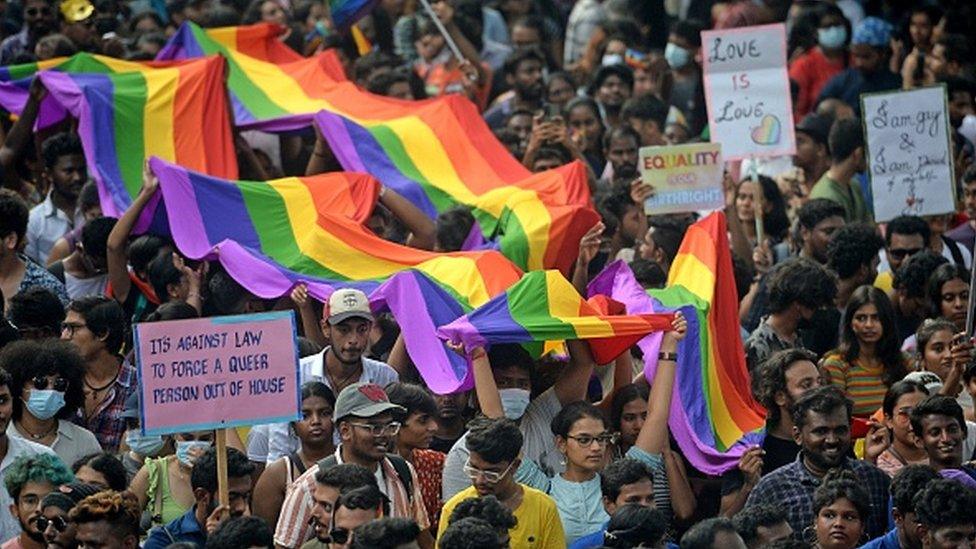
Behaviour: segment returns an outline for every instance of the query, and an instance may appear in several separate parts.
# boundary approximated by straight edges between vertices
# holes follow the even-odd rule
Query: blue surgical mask
[[[830,27],[818,29],[818,42],[821,47],[825,49],[838,49],[843,47],[847,39],[847,30],[842,24]]]
[[[187,466],[192,466],[195,458],[190,455],[192,449],[199,448],[205,450],[209,449],[211,447],[212,443],[208,441],[200,441],[192,440],[190,441],[177,441],[176,444],[175,454],[179,462]]]
[[[686,49],[669,42],[666,46],[664,54],[666,61],[671,68],[676,70],[685,67],[691,60],[691,52]]]
[[[527,389],[509,388],[499,390],[501,401],[505,415],[508,419],[517,420],[523,416],[530,402],[530,393]]]
[[[126,436],[125,441],[128,447],[138,455],[150,457],[155,456],[162,448],[164,444],[163,436],[157,435],[142,436],[137,432],[129,432]]]
[[[602,58],[602,66],[620,65],[624,63],[624,57],[619,54],[605,54]]]
[[[26,406],[29,413],[38,419],[43,420],[47,420],[55,416],[65,406],[65,393],[53,390],[47,390],[31,389],[29,398],[26,402]]]

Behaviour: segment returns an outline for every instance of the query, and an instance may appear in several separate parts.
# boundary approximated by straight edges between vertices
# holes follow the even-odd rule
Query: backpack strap
[[[948,248],[955,264],[961,267],[965,267],[964,258],[962,252],[960,251],[958,243],[942,234],[943,245]]]
[[[65,269],[64,264],[62,259],[53,264],[48,268],[48,271],[63,284],[65,281]]]
[[[289,474],[292,467],[297,468],[299,476],[306,472],[306,468],[300,456],[297,451],[291,453],[287,456],[289,461]]]
[[[399,455],[391,454],[387,454],[386,456],[393,466],[398,476],[403,484],[407,494],[408,500],[412,505],[413,501],[413,479],[407,461]]]

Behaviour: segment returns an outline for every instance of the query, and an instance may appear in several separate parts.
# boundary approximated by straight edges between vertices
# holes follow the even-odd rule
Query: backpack
[[[407,494],[408,502],[413,504],[413,478],[410,472],[409,466],[404,458],[398,455],[386,453],[386,457],[391,463],[396,473],[403,485]],[[335,455],[330,455],[317,463],[320,470],[325,470],[336,466],[338,463]]]

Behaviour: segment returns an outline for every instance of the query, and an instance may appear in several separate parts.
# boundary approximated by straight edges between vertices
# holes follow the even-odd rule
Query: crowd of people
[[[281,26],[280,41],[304,56],[335,48],[350,80],[371,93],[412,100],[457,92],[477,105],[497,139],[532,172],[581,161],[602,222],[581,240],[572,278],[579,290],[610,261],[625,260],[644,289],[663,288],[685,232],[700,214],[647,216],[642,203],[656,190],[639,182],[639,148],[708,141],[708,120],[702,74],[701,31],[785,22],[797,153],[727,165],[724,185],[740,330],[717,337],[742,339],[751,392],[766,411],[765,437],[722,476],[704,474],[687,459],[668,430],[679,349],[688,325],[680,313],[663,337],[655,376],[648,382],[639,350],[625,353],[612,364],[596,364],[585,341],[567,341],[567,356],[535,357],[518,345],[463,348],[475,378],[473,391],[435,395],[417,372],[392,316],[372,312],[366,294],[343,287],[318,304],[301,284],[279,300],[255,297],[216,263],[191,261],[162,235],[131,233],[160,185],[148,168],[139,194],[119,219],[104,217],[81,142],[71,121],[34,131],[46,91],[36,78],[22,113],[0,119],[0,527],[1,548],[428,548],[457,549],[603,547],[898,549],[976,548],[976,362],[968,326],[976,220],[976,38],[976,7],[964,0],[452,0],[374,2],[352,32],[336,32],[323,2],[303,0],[10,0],[0,6],[0,65],[38,62],[83,51],[139,61],[153,59],[179,25],[188,21],[207,28],[266,22]],[[294,310],[300,322],[301,419],[227,431],[227,498],[220,498],[215,431],[143,435],[132,335],[133,324],[275,310]],[[862,93],[944,85],[955,175],[959,211],[874,222],[859,98]],[[432,221],[391,188],[384,187],[368,226],[384,239],[441,253],[461,250],[475,222],[471,210],[451,207]],[[235,142],[243,180],[339,171],[325,139],[311,131],[281,135],[241,132]]]

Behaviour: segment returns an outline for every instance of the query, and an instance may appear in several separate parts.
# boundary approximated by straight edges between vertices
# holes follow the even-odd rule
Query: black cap
[[[811,113],[804,117],[796,127],[796,131],[804,132],[817,142],[826,145],[828,144],[828,138],[833,121],[832,117],[815,113]]]

